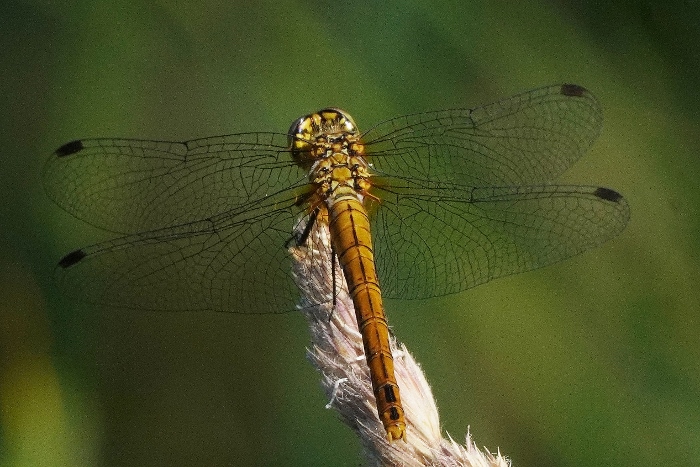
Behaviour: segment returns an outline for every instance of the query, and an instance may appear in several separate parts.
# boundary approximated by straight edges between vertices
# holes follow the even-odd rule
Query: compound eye
[[[346,137],[356,135],[358,131],[351,116],[341,109],[333,108],[325,108],[318,112],[301,117],[292,123],[288,132],[288,146],[295,161],[303,167],[310,166],[319,156],[313,149],[329,141],[343,140],[343,144],[347,145]]]
[[[305,168],[314,159],[312,154],[314,135],[314,123],[313,114],[299,118],[292,123],[288,132],[288,143],[293,159],[299,164]]]
[[[294,121],[293,121],[287,133],[288,137],[288,145],[291,147],[295,141],[301,131],[301,128],[304,122],[307,117],[301,117]]]

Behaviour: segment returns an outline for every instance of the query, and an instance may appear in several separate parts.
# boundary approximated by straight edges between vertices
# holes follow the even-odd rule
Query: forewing
[[[387,297],[402,299],[426,298],[458,292],[500,277],[536,269],[568,258],[593,248],[612,238],[623,230],[629,218],[629,207],[620,194],[607,188],[579,186],[548,186],[469,188],[444,183],[418,186],[406,184],[386,186],[377,191],[382,200],[376,211],[373,232],[376,263],[383,294]]]
[[[306,176],[292,161],[287,148],[287,135],[271,133],[249,133],[208,138],[184,142],[170,142],[124,139],[89,139],[73,141],[61,147],[50,157],[44,169],[44,185],[49,196],[59,205],[74,216],[100,228],[119,233],[134,233],[183,224],[209,218],[218,214],[244,208],[285,189],[306,184]]]
[[[580,86],[565,84],[536,89],[483,107],[429,112],[404,116],[386,121],[369,130],[363,137],[369,160],[378,174],[439,182],[449,181],[463,185],[479,187],[492,186],[535,185],[551,182],[566,170],[587,151],[599,134],[602,124],[602,110],[592,94]]]

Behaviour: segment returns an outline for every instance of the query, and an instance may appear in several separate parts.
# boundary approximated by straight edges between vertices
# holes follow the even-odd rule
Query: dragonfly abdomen
[[[354,192],[338,197],[329,203],[329,227],[333,246],[344,274],[355,309],[358,327],[363,337],[366,358],[369,368],[379,416],[390,440],[404,439],[406,424],[394,371],[393,359],[390,348],[388,327],[375,268],[369,221],[365,208]]]

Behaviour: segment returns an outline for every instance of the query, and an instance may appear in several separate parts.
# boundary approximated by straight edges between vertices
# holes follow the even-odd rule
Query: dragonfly
[[[406,421],[393,368],[383,298],[422,299],[460,292],[494,279],[543,267],[592,249],[621,233],[629,220],[629,206],[621,194],[607,187],[555,184],[555,180],[588,150],[601,132],[602,110],[593,94],[575,84],[559,84],[525,92],[485,106],[418,113],[389,119],[361,133],[349,113],[330,107],[296,119],[287,133],[263,132],[231,134],[181,142],[107,138],[75,140],[58,148],[46,163],[43,174],[47,195],[72,216],[114,234],[115,238],[69,252],[58,263],[56,274],[61,288],[89,302],[137,310],[214,311],[245,313],[280,313],[294,310],[300,295],[293,282],[290,247],[305,248],[313,226],[328,226],[333,252],[350,290],[376,397],[377,413],[390,440],[405,439]],[[317,299],[321,304],[333,299],[331,294]]]

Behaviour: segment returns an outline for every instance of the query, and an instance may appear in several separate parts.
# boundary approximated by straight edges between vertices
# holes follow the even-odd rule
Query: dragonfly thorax
[[[338,192],[340,187],[346,187],[364,195],[370,187],[369,177],[371,176],[367,162],[361,154],[354,151],[344,144],[341,148],[336,143],[329,154],[315,161],[312,166],[309,175],[310,180],[316,187],[317,192],[321,197],[326,198]],[[347,190],[339,190],[346,192]]]
[[[290,150],[295,161],[304,168],[309,170],[309,179],[316,188],[315,191],[317,200],[328,198],[340,188],[344,187],[343,191],[353,190],[364,195],[369,188],[369,167],[364,157],[364,147],[360,140],[357,128],[352,118],[344,111],[334,108],[327,108],[314,113],[301,117],[292,124],[288,133],[289,137]]]

